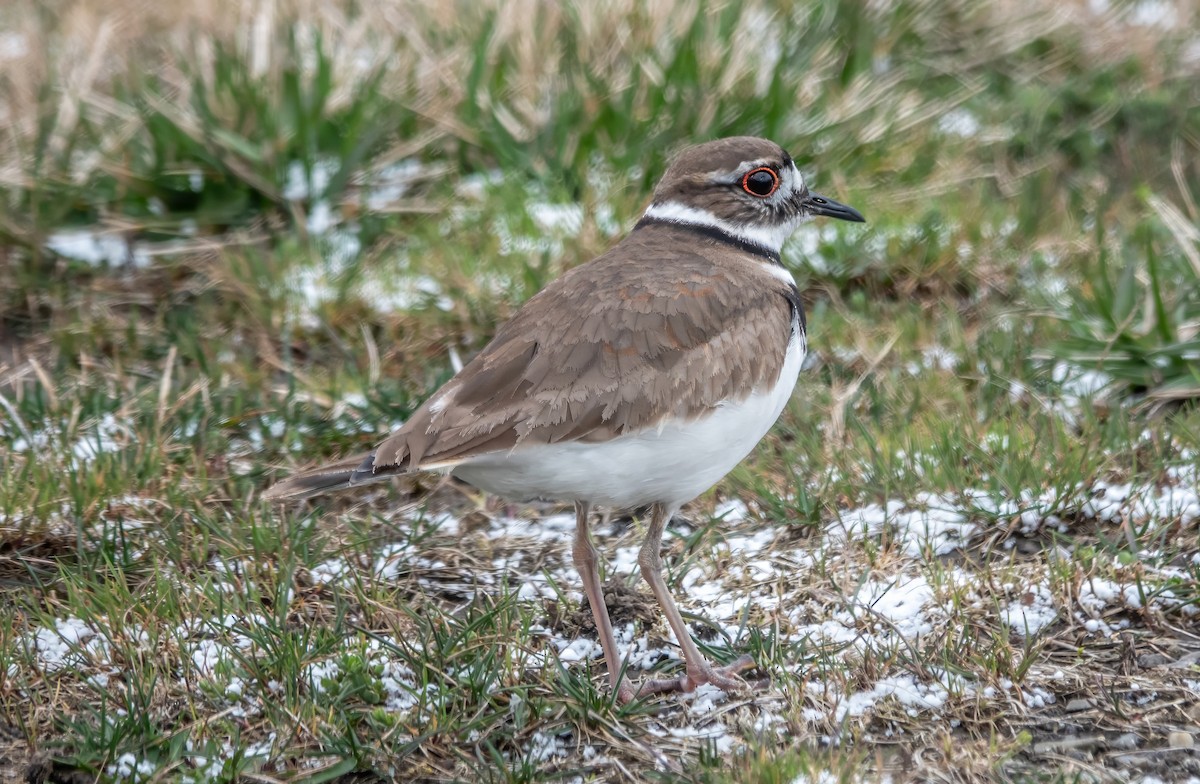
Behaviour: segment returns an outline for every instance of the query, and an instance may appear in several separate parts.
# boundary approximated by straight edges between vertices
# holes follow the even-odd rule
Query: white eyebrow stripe
[[[741,162],[738,166],[733,169],[721,172],[712,172],[712,180],[718,182],[739,182],[744,174],[752,169],[765,167],[774,168],[770,159],[760,159],[762,160],[745,161]]]
[[[791,168],[790,174],[794,176],[794,190],[804,190],[807,186],[804,178],[798,167],[797,167],[793,161]]]

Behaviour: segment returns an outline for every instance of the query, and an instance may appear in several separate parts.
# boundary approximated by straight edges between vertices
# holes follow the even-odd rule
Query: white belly
[[[560,501],[580,500],[611,507],[626,508],[652,503],[680,504],[695,498],[720,480],[752,450],[780,416],[793,390],[805,353],[805,339],[798,333],[791,343],[776,387],[753,394],[743,401],[721,405],[712,415],[693,421],[669,423],[659,430],[628,435],[603,443],[563,443],[531,446],[510,452],[484,455],[453,468],[452,474],[483,490],[515,500],[538,498]]]

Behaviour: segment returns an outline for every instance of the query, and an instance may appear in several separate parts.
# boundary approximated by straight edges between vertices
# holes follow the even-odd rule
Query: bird
[[[516,502],[536,499],[575,505],[576,525],[570,550],[594,618],[611,688],[621,703],[669,692],[691,692],[705,683],[728,692],[748,687],[740,674],[756,667],[747,654],[724,666],[714,666],[697,648],[664,579],[660,550],[666,526],[683,505],[707,491],[747,456],[778,419],[791,396],[807,350],[807,325],[798,286],[781,259],[781,247],[799,225],[818,216],[864,223],[859,211],[811,190],[789,152],[768,139],[740,135],[686,147],[670,162],[635,227],[607,252],[562,274],[525,302],[484,347],[373,451],[295,474],[267,488],[262,497],[275,501],[302,499],[419,471],[446,472],[481,490]],[[646,679],[637,687],[626,677],[603,595],[589,515],[598,506],[614,510],[650,509],[638,565],[679,645],[685,672],[675,677]]]

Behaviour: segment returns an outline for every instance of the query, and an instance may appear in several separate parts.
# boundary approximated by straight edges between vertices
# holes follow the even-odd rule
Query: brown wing
[[[724,401],[740,399],[778,379],[792,330],[795,288],[772,276],[758,259],[730,257],[728,249],[683,250],[674,229],[646,229],[633,234],[606,255],[569,272],[528,301],[484,349],[378,448],[356,473],[356,481],[374,475],[451,465],[475,454],[509,450],[521,444],[570,440],[603,441],[633,430],[655,426],[665,418],[695,418]]]

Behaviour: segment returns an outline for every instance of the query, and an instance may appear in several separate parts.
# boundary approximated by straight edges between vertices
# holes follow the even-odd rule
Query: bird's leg
[[[644,682],[638,692],[639,696],[670,691],[692,692],[700,685],[708,683],[726,691],[740,690],[748,685],[737,673],[755,667],[753,659],[746,654],[724,667],[714,667],[700,652],[691,637],[663,577],[660,550],[665,527],[678,509],[659,504],[654,504],[647,536],[639,555],[639,565],[679,643],[685,664],[685,675],[674,679],[655,679]]]
[[[635,695],[631,686],[621,680],[621,664],[613,629],[603,595],[597,563],[597,553],[592,540],[588,521],[590,505],[584,502],[576,502],[577,524],[573,546],[573,560],[583,582],[584,590],[591,608],[609,674],[611,686],[621,702],[626,703],[632,700]]]

